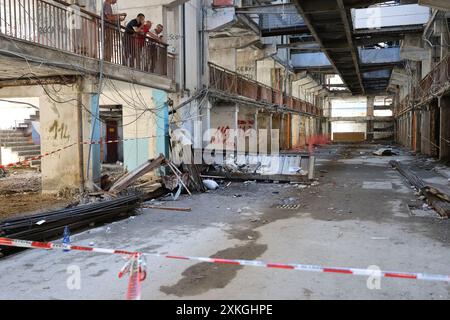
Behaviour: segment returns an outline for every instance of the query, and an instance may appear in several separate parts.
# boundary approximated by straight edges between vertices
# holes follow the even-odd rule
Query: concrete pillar
[[[408,138],[409,148],[413,149],[413,140],[415,137],[415,133],[413,127],[414,123],[413,122],[413,111],[408,112],[408,114],[409,119],[408,124],[409,129],[408,132],[409,136]]]
[[[208,99],[204,113],[202,118],[203,136],[203,141],[204,147],[210,144],[211,142],[211,114],[212,104],[210,100]]]
[[[448,26],[447,19],[443,13],[443,17],[439,20],[439,30],[441,33],[440,41],[441,43],[440,50],[441,48],[440,56],[441,54],[441,59],[444,59],[447,55],[449,53],[449,49],[448,48],[450,39],[448,30]]]
[[[272,136],[273,120],[273,113],[271,112],[269,113],[268,124],[268,145],[268,152],[272,153],[271,152],[272,144],[271,138]]]
[[[285,136],[286,138],[285,129],[286,131],[285,120],[285,116],[287,116],[283,113],[281,113],[280,122],[280,147],[283,149],[285,149],[286,141]]]
[[[234,113],[233,125],[234,133],[234,139],[236,147],[237,152],[245,152],[245,140],[243,141],[242,136],[239,130],[239,121],[238,123],[239,115],[239,108],[238,104],[235,104]]]
[[[254,117],[254,125],[253,127],[254,131],[253,133],[256,137],[256,145],[254,146],[249,145],[249,150],[255,152],[253,153],[258,153],[259,149],[259,142],[258,123],[258,115],[259,111],[256,107]],[[250,141],[252,141],[251,138]]]
[[[446,96],[439,99],[440,115],[440,150],[439,159],[445,161],[450,161],[450,97]]]
[[[41,159],[42,183],[43,193],[54,193],[63,189],[82,189],[86,186],[91,189],[94,182],[98,184],[100,176],[100,144],[77,146],[81,141],[100,140],[100,124],[98,108],[98,98],[95,81],[88,78],[84,78],[71,87],[62,86],[58,94],[58,100],[68,102],[60,103],[56,102],[47,95],[39,96],[41,148],[43,153],[51,152],[68,146],[73,145],[53,155],[46,156]]]
[[[421,127],[421,114],[420,110],[416,110],[414,111],[415,115],[415,137],[416,144],[415,142],[415,151],[416,153],[420,153],[421,151]]]
[[[421,151],[422,153],[427,155],[431,155],[430,140],[430,111],[428,110],[424,110],[422,111],[421,120],[421,137],[422,135],[421,144]]]
[[[367,97],[367,106],[366,115],[369,117],[373,117],[374,115],[374,103],[375,97],[371,96]],[[374,129],[374,125],[372,120],[368,120],[367,125],[367,133],[366,138],[368,141],[372,141],[374,138],[374,133],[373,135]]]

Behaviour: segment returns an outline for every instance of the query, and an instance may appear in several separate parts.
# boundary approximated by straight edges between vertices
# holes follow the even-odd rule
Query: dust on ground
[[[15,169],[7,172],[6,176],[0,177],[0,220],[12,217],[22,216],[49,210],[63,208],[69,204],[70,200],[56,195],[46,194],[41,194],[41,173],[32,169]]]
[[[31,169],[19,169],[15,170],[7,171],[5,176],[0,177],[0,195],[8,195],[17,193],[32,192],[39,192],[41,189],[41,175],[38,171]]]

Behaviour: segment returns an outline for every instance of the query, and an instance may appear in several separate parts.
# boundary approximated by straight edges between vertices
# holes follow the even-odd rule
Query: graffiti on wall
[[[53,134],[49,136],[56,140],[59,139],[64,139],[68,140],[70,139],[70,135],[68,132],[68,127],[67,125],[63,123],[59,123],[58,120],[55,120],[48,130],[48,131]]]
[[[223,145],[226,147],[232,147],[232,149],[235,145],[234,138],[234,136],[230,134],[230,130],[229,126],[223,127],[225,126],[221,126],[216,129],[213,134],[212,134],[210,143],[212,144],[216,144]]]

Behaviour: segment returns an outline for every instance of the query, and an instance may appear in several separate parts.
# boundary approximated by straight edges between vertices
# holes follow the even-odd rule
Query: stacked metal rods
[[[418,190],[422,190],[426,186],[425,185],[424,181],[414,174],[414,173],[399,162],[395,160],[391,160],[389,163],[392,167],[397,169],[399,172],[401,174],[408,180],[410,184],[417,188]]]
[[[428,202],[442,217],[447,218],[450,216],[450,203],[444,199],[448,199],[448,195],[440,194],[441,192],[435,188],[429,186],[409,169],[397,161],[393,160],[388,163],[393,167],[396,168],[409,182],[412,185],[422,192],[423,195],[427,198]]]
[[[65,226],[68,226],[71,231],[88,227],[95,223],[102,223],[126,216],[133,212],[140,205],[143,198],[141,194],[134,194],[120,197],[116,199],[83,205],[29,216],[5,220],[0,223],[0,236],[5,237],[30,240],[39,241],[45,241],[54,238],[61,237]],[[1,253],[5,253],[3,249]]]

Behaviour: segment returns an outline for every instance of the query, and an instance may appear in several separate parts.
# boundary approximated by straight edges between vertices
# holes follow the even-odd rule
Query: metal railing
[[[412,108],[414,104],[419,103],[426,102],[430,98],[432,98],[442,94],[441,90],[444,90],[450,86],[450,55],[448,55],[438,63],[419,83],[416,87],[413,87],[411,93],[404,98],[400,103],[395,113],[397,117],[398,116],[408,111]]]
[[[450,55],[448,55],[443,59],[430,71],[425,78],[421,80],[415,92],[415,98],[421,100],[431,95],[437,94],[444,86],[450,82]]]
[[[136,70],[168,76],[168,63],[173,63],[173,56],[168,57],[167,46],[148,36],[125,33],[125,27],[104,22],[104,42],[102,46],[101,17],[78,7],[59,0],[0,0],[0,34],[54,49],[89,58],[99,59],[103,56],[106,62],[127,66]]]
[[[231,94],[245,97],[256,101],[280,106],[284,106],[289,109],[308,114],[319,116],[323,115],[322,110],[310,103],[291,96],[284,96],[281,91],[251,79],[232,71],[226,69],[212,63],[209,63],[210,80],[209,86],[210,88],[226,92]]]

